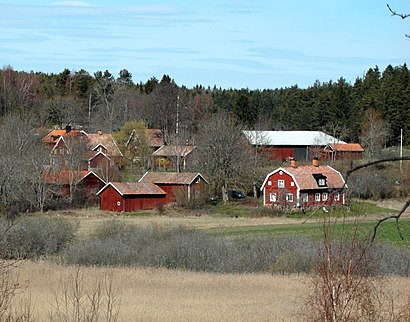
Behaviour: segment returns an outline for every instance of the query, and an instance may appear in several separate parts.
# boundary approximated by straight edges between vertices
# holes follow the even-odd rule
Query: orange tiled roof
[[[347,143],[345,144],[330,144],[330,146],[333,151],[344,152],[364,152],[364,150],[362,146],[358,143]]]
[[[321,174],[327,177],[327,184],[326,188],[335,189],[340,189],[344,187],[345,182],[343,178],[339,172],[331,167],[327,166],[321,165],[317,167],[312,165],[303,165],[295,168],[293,167],[285,167],[277,169],[275,172],[282,169],[289,173],[293,175],[295,179],[297,184],[301,190],[323,189],[323,187],[319,187],[317,182],[313,175],[314,174]]]
[[[157,184],[178,184],[189,185],[199,176],[207,182],[200,173],[182,172],[183,173],[171,172],[146,172],[143,177],[138,182],[149,182]]]
[[[153,156],[166,156],[164,157],[171,156],[176,156],[185,157],[195,149],[195,146],[184,146],[166,145],[162,145],[158,150],[153,153]]]
[[[56,143],[59,137],[63,136],[64,137],[74,137],[83,135],[87,135],[84,131],[80,130],[76,130],[74,129],[67,132],[66,129],[55,129],[48,133],[43,139],[44,142],[49,143]]]
[[[104,189],[110,185],[122,195],[165,195],[166,193],[159,187],[152,183],[144,182],[110,182],[96,194],[100,194]]]

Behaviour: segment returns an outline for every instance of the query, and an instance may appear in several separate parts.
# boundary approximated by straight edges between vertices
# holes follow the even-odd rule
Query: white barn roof
[[[325,146],[329,144],[334,143],[344,144],[344,142],[325,133],[320,131],[243,131],[243,132],[249,141],[251,145],[276,146]]]

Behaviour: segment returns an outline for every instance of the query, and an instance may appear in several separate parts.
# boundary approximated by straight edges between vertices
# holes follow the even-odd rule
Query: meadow
[[[303,263],[311,256],[306,251],[314,252],[315,242],[320,243],[323,235],[323,219],[329,215],[322,212],[284,215],[268,214],[257,206],[233,203],[224,206],[220,204],[201,209],[185,210],[170,207],[164,212],[152,211],[127,214],[106,213],[93,208],[29,215],[27,226],[19,226],[16,221],[14,240],[19,246],[8,253],[11,258],[26,258],[15,262],[17,267],[12,270],[17,290],[13,308],[27,308],[33,321],[74,320],[66,318],[75,313],[75,302],[82,303],[83,308],[94,305],[91,299],[99,299],[101,316],[94,321],[107,320],[103,308],[111,302],[111,312],[121,321],[304,321],[303,312],[306,298],[311,290],[310,263]],[[397,308],[409,303],[410,285],[408,276],[394,273],[395,266],[405,265],[410,236],[409,212],[402,217],[401,228],[406,241],[399,240],[394,221],[384,223],[377,238],[379,254],[392,253],[391,264],[382,267],[388,274],[378,280],[378,286],[389,295],[385,300],[393,300]],[[359,202],[346,212],[342,209],[332,215],[338,220],[334,226],[334,238],[341,238],[354,227],[356,215],[361,214],[360,227],[362,237],[371,233],[377,218],[397,212],[400,204],[388,208],[369,203]],[[133,243],[141,244],[140,248],[131,249],[126,246]],[[116,262],[106,265],[103,261],[111,258]],[[271,240],[277,240],[280,244],[271,244]],[[390,260],[378,258],[382,263]],[[200,264],[206,258],[207,265]],[[70,247],[63,247],[66,242]],[[401,264],[395,265],[397,259]]]

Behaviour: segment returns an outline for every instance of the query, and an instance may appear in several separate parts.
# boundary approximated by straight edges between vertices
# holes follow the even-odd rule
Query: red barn
[[[264,206],[271,205],[290,208],[295,207],[306,207],[330,205],[341,204],[345,203],[344,189],[346,188],[344,180],[341,173],[329,166],[321,166],[316,158],[311,165],[306,165],[298,166],[296,160],[292,160],[290,167],[281,167],[268,174],[265,179],[261,188],[263,195]]]
[[[112,182],[108,182],[97,194],[100,198],[100,210],[123,212],[129,212],[147,209],[152,209],[165,204],[166,192],[154,184],[150,183],[140,183]]]
[[[324,153],[326,153],[327,157],[327,159],[332,160],[338,160],[345,159],[349,160],[360,159],[362,158],[362,154],[364,151],[363,147],[358,143],[347,143],[345,144],[328,144],[324,149]]]
[[[171,172],[146,172],[138,182],[149,182],[157,185],[167,193],[166,201],[167,203],[176,201],[176,194],[181,193],[187,201],[196,200],[205,200],[207,180],[199,173],[181,172],[183,173]]]
[[[98,199],[96,193],[104,187],[106,183],[105,181],[92,171],[90,171],[82,178],[81,178],[77,184],[77,191],[76,193],[84,198],[87,202],[91,202],[93,203],[97,201]]]

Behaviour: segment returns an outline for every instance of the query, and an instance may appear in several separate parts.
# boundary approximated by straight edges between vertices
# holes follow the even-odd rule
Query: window
[[[321,186],[326,186],[326,180],[323,178],[319,179],[318,180],[318,185]]]
[[[304,202],[308,202],[309,201],[309,197],[308,193],[304,193],[303,195],[302,193],[302,201]]]
[[[322,195],[322,199],[323,201],[327,201],[328,199],[328,193],[323,193]]]
[[[291,184],[292,188],[294,186],[294,182],[292,180]]]
[[[315,193],[315,200],[316,202],[320,202],[320,193]]]
[[[268,186],[271,186],[272,184],[272,182],[270,181],[268,181]]]
[[[338,202],[340,200],[340,196],[339,193],[335,193],[334,197],[334,201]]]
[[[286,196],[286,201],[289,202],[293,202],[293,194],[292,193],[288,193]]]
[[[278,180],[278,188],[284,188],[285,186],[285,181],[283,180]]]
[[[276,202],[276,193],[270,193],[269,198],[270,202]]]

